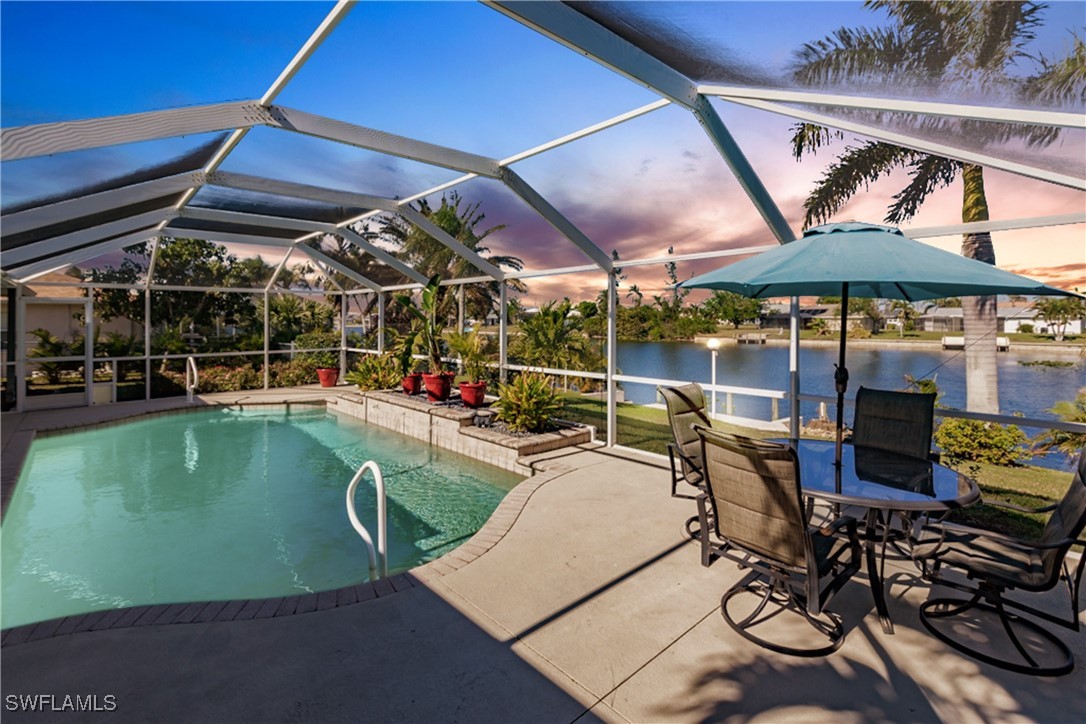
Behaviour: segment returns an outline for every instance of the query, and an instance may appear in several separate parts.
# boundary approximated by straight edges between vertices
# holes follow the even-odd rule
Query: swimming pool
[[[447,553],[475,533],[522,477],[317,407],[193,411],[35,439],[0,531],[3,579],[0,625],[5,628],[62,616],[134,605],[284,596],[333,589],[367,580],[366,547],[347,521],[343,493],[360,463],[376,459],[384,474],[388,498],[389,572],[403,571]],[[355,496],[360,520],[376,536],[376,506],[372,478],[367,476]]]

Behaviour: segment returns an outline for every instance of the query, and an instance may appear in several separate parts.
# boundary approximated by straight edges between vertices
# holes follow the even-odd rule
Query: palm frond
[[[840,158],[828,167],[805,202],[805,228],[828,220],[859,191],[893,170],[907,164],[922,154],[913,150],[879,142],[868,142],[861,147],[848,147]]]
[[[802,159],[803,155],[808,153],[815,155],[818,149],[829,144],[833,141],[843,139],[844,135],[841,131],[835,130],[814,123],[798,123],[793,126],[792,146],[794,158],[798,161]]]
[[[915,216],[925,199],[935,190],[947,186],[953,182],[963,168],[961,162],[934,155],[919,155],[909,163],[910,182],[906,188],[893,196],[894,200],[885,218],[888,223],[899,224]]]

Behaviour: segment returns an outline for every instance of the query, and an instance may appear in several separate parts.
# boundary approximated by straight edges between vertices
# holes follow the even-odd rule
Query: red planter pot
[[[422,384],[422,373],[413,373],[403,378],[402,383],[402,387],[405,394],[410,395],[415,395],[420,392]]]
[[[451,391],[451,383],[454,375],[447,373],[441,373],[435,374],[423,373],[422,377],[427,393],[427,397],[430,402],[440,402],[448,399]]]
[[[485,395],[487,383],[483,381],[472,383],[460,383],[459,387],[462,401],[465,406],[471,408],[477,408],[482,406],[485,401]]]
[[[323,387],[334,387],[338,380],[339,372],[339,368],[318,368],[317,372],[320,384]]]

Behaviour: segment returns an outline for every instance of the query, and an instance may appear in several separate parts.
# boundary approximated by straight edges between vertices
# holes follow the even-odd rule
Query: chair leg
[[[827,655],[839,649],[845,637],[840,617],[824,610],[819,617],[812,616],[785,581],[775,578],[769,581],[760,578],[745,584],[738,584],[727,591],[721,599],[721,613],[727,624],[741,636],[751,642],[773,651],[791,656],[811,657]],[[813,648],[795,648],[774,642],[752,633],[751,629],[773,618],[787,610],[798,613],[817,631],[829,640],[826,645]],[[761,599],[752,612],[737,622],[727,607],[732,599],[742,593],[760,595]],[[765,612],[770,603],[775,604],[769,612]]]
[[[1073,656],[1068,646],[1048,630],[1028,619],[1010,613],[1005,609],[1000,591],[989,587],[981,587],[968,600],[941,598],[932,599],[922,604],[919,611],[921,623],[936,638],[958,651],[978,660],[1012,672],[1042,676],[1062,676],[1072,671],[1074,664]],[[971,646],[938,628],[932,623],[932,619],[952,618],[974,608],[996,614],[1008,639],[1017,651],[1023,661],[1014,661],[1000,658]],[[1047,665],[1038,663],[1023,645],[1015,628],[1026,631],[1043,640],[1054,650],[1058,663]]]

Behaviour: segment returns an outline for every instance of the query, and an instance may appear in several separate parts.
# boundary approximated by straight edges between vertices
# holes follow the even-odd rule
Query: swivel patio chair
[[[785,445],[718,433],[697,425],[705,462],[705,481],[708,491],[697,499],[703,526],[708,527],[708,506],[713,510],[714,553],[761,575],[746,577],[722,595],[721,612],[727,624],[747,640],[774,651],[795,656],[817,656],[832,653],[843,643],[844,633],[840,618],[824,609],[829,600],[859,568],[861,554],[855,519],[843,515],[820,528],[811,527],[803,504],[797,453]],[[786,610],[798,612],[827,642],[817,647],[800,648],[769,640],[754,630],[772,628],[776,616]],[[743,592],[760,596],[751,613],[736,621],[728,605]]]
[[[698,384],[692,383],[677,387],[657,387],[658,391],[665,400],[673,441],[667,444],[671,473],[671,496],[694,499],[697,493],[703,491],[703,464],[701,446],[698,436],[691,427],[696,424],[711,428],[711,423],[705,411],[706,403],[704,392]],[[680,482],[698,489],[690,494],[677,492]]]
[[[931,455],[935,395],[927,393],[914,393],[880,390],[860,387],[856,396],[854,425],[851,441],[853,445],[890,451],[916,458],[928,459]]]
[[[946,523],[925,527],[913,551],[913,557],[921,566],[925,579],[971,594],[968,600],[940,597],[930,599],[920,607],[920,622],[938,639],[973,658],[1015,672],[1044,676],[1059,676],[1070,672],[1075,664],[1070,648],[1052,633],[1035,622],[1007,610],[1012,609],[1077,632],[1079,628],[1078,597],[1086,556],[1081,554],[1073,576],[1065,558],[1072,545],[1086,545],[1082,535],[1086,520],[1086,453],[1085,449],[1080,455],[1075,476],[1064,498],[1056,504],[1032,510],[1006,504],[998,504],[1022,512],[1052,512],[1039,541],[1030,541],[985,530]],[[981,641],[983,632],[974,626],[964,637],[935,626],[935,620],[960,617],[973,608],[998,615],[1004,634],[1014,650],[1004,645],[1008,657],[991,642],[985,648]],[[1004,597],[1004,591],[1014,589],[1030,592],[1043,592],[1055,588],[1062,578],[1067,584],[1071,603],[1070,619],[1066,619]],[[946,578],[941,566],[956,568],[965,573],[967,582]]]
[[[701,445],[697,435],[693,430],[693,424],[712,425],[705,411],[706,403],[704,392],[699,384],[692,383],[676,387],[659,386],[657,390],[665,400],[673,441],[667,444],[671,475],[671,497],[695,499],[697,494],[704,491]],[[708,566],[712,560],[697,515],[686,520],[685,531],[690,538],[702,541],[702,564]],[[695,489],[689,493],[678,492],[680,482]]]
[[[935,394],[903,392],[867,388],[860,386],[856,396],[854,424],[851,440],[859,456],[863,448],[890,452],[918,459],[938,459],[931,451],[933,430]],[[889,542],[902,554],[908,556],[898,542],[909,537],[909,532],[914,523],[913,517],[905,514],[896,514],[902,527],[891,535],[892,520],[883,520],[881,513],[879,519],[884,543]]]

